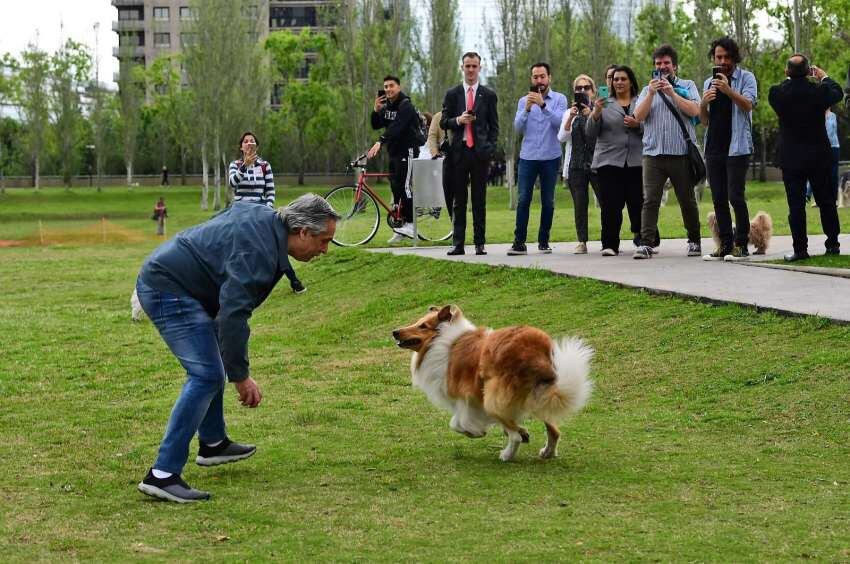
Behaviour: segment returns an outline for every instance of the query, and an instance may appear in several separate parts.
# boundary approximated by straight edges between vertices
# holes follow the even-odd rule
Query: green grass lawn
[[[229,432],[234,439],[257,443],[258,454],[246,462],[210,469],[186,466],[188,483],[214,493],[212,501],[185,507],[150,500],[134,489],[152,461],[183,376],[151,324],[129,321],[129,297],[140,263],[157,243],[152,236],[137,243],[0,248],[0,461],[0,553],[5,561],[61,560],[376,561],[769,561],[850,559],[850,418],[847,403],[850,328],[811,318],[786,318],[732,306],[711,306],[533,270],[515,270],[332,248],[330,254],[298,269],[308,293],[297,297],[282,283],[252,318],[252,370],[266,397],[256,411],[238,407],[232,388],[225,395]],[[430,304],[458,303],[475,323],[497,327],[527,322],[556,335],[580,335],[598,351],[592,369],[597,388],[587,409],[564,426],[559,459],[543,462],[534,457],[546,438],[542,423],[530,422],[531,444],[522,446],[515,463],[496,460],[504,439],[498,430],[473,441],[448,430],[449,418],[410,385],[409,354],[393,346],[389,331],[416,318]],[[100,206],[88,195],[43,192],[38,196],[0,196],[0,239],[22,231],[13,217],[98,215]],[[153,223],[145,217],[156,193],[114,192],[101,196],[123,226],[153,233]],[[195,194],[178,190],[166,194],[175,224],[188,225]],[[118,219],[140,207],[141,218]]]
[[[101,238],[101,218],[107,218],[107,243],[113,230],[117,242],[124,242],[130,231],[137,238],[154,239],[155,223],[149,219],[156,199],[163,194],[169,209],[168,232],[173,233],[208,218],[214,211],[200,211],[200,188],[175,186],[170,188],[140,187],[129,190],[125,187],[106,188],[101,194],[90,188],[80,188],[69,191],[61,189],[44,189],[37,193],[29,189],[11,189],[0,195],[0,240],[28,239],[36,242],[39,237],[39,220],[50,241],[71,245],[79,232],[92,231],[93,235],[84,241]],[[780,183],[749,183],[747,191],[751,213],[763,210],[771,214],[774,222],[774,234],[790,235],[784,191]],[[507,243],[513,240],[515,212],[509,209],[509,195],[506,188],[491,186],[488,190],[487,219],[487,241],[494,243]],[[559,185],[556,192],[556,209],[552,232],[553,242],[576,240],[572,201],[568,191]],[[664,238],[682,238],[686,237],[675,195],[671,192],[668,204],[660,209],[659,228]],[[300,188],[278,187],[278,201],[283,204],[308,191],[324,194],[330,187],[316,185]],[[539,223],[539,199],[536,191],[529,223],[529,241],[535,242]],[[589,213],[589,236],[592,241],[600,238],[600,210],[591,206]],[[386,241],[393,234],[384,221],[370,246],[386,246]],[[700,214],[703,219],[713,210],[710,193],[707,189],[700,204]],[[809,212],[808,233],[821,233],[818,214]],[[844,225],[850,225],[850,208],[839,209],[839,216]],[[631,241],[627,216],[621,233],[624,241]],[[390,195],[387,185],[379,185],[378,191],[389,201]],[[468,243],[472,238],[471,211],[467,229]],[[709,237],[707,227],[703,224],[703,235]]]
[[[850,255],[821,255],[817,256],[812,256],[808,259],[797,261],[792,264],[795,266],[812,266],[839,269],[850,269]],[[790,264],[782,260],[772,261],[781,264]]]

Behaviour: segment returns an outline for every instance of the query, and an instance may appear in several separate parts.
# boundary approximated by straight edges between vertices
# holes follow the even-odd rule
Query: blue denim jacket
[[[728,157],[750,155],[753,151],[752,128],[752,112],[744,112],[738,105],[733,103],[732,120],[732,134]],[[752,72],[736,67],[731,79],[731,87],[745,98],[751,101],[754,107],[757,103],[757,84],[755,76]],[[710,88],[713,76],[706,78],[704,85],[704,92]],[[704,144],[706,142],[708,132],[706,127]]]
[[[276,211],[266,206],[248,202],[234,202],[230,207],[207,221],[178,233],[176,237],[160,245],[145,261],[139,276],[145,284],[160,291],[195,298],[216,321],[222,358],[228,380],[243,381],[250,374],[247,347],[250,332],[248,321],[254,311],[268,296],[286,270],[291,269],[288,257],[287,240],[288,234]]]

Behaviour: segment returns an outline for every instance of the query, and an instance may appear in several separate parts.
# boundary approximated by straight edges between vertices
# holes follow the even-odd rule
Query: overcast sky
[[[96,42],[94,24],[99,22],[99,30],[97,34],[99,57],[100,81],[111,82],[113,72],[117,72],[117,59],[112,58],[112,47],[117,45],[117,35],[111,30],[112,21],[117,19],[117,11],[108,0],[0,0],[0,53],[10,52],[16,55],[25,49],[29,43],[37,43],[44,51],[53,52],[69,37],[88,46],[93,54]]]

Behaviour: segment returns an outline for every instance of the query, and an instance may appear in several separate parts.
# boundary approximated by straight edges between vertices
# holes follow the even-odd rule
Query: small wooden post
[[[39,220],[38,225],[39,223],[39,231],[40,245],[44,247],[44,239],[43,224],[42,220]]]
[[[102,229],[102,237],[103,243],[106,243],[107,239],[106,222],[105,216],[104,218],[103,216],[101,221]]]

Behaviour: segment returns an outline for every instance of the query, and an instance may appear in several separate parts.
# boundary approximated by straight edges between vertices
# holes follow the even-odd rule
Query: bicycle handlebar
[[[363,153],[363,154],[359,156],[353,161],[349,163],[348,168],[349,170],[353,170],[354,168],[365,167],[367,159],[367,153]]]

